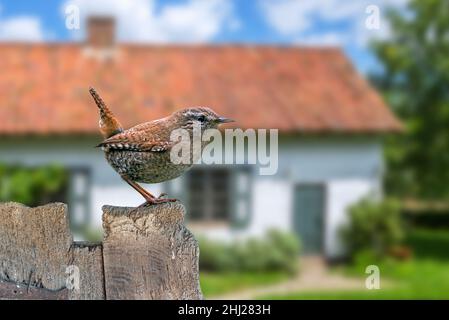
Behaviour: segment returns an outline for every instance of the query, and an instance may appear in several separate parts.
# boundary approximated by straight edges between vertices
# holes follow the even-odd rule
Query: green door
[[[295,187],[294,198],[294,227],[301,240],[302,248],[302,252],[307,254],[322,253],[323,231],[324,201],[325,201],[324,192],[324,187],[321,185],[298,185]]]

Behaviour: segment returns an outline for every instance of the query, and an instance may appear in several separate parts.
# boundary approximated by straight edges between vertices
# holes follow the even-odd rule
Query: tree
[[[389,138],[386,150],[389,172],[387,176],[387,190],[397,195],[430,200],[441,200],[449,195],[449,1],[441,0],[410,0],[406,12],[390,11],[387,16],[392,33],[389,39],[373,43],[373,49],[383,68],[382,72],[373,75],[374,82],[384,94],[388,103],[405,122],[405,134]]]

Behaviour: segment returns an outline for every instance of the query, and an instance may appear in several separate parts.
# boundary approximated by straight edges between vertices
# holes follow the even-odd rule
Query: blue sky
[[[375,61],[367,48],[369,43],[374,38],[388,38],[390,31],[384,16],[387,5],[403,11],[408,0],[163,0],[47,0],[43,1],[29,0],[0,0],[0,41],[70,41],[82,39],[84,33],[83,22],[86,16],[94,14],[104,14],[116,16],[118,23],[118,36],[121,41],[145,43],[240,43],[317,46],[341,46],[360,71],[365,72],[376,68]],[[81,25],[80,30],[69,30],[66,26],[65,7],[72,5],[79,9]],[[373,5],[378,9],[379,24],[374,28],[366,27],[366,20],[374,16],[368,7]]]

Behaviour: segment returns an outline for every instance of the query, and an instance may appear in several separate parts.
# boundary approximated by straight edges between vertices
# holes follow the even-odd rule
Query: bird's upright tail
[[[106,139],[118,133],[123,132],[123,127],[98,94],[95,89],[91,87],[89,91],[100,111],[100,116],[99,125],[100,131],[104,138]]]

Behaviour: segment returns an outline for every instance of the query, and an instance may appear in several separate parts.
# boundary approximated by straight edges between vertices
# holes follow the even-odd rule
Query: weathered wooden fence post
[[[198,260],[199,254],[198,245],[192,234],[183,225],[185,210],[180,202],[167,203],[140,209],[103,206],[103,226],[105,233],[105,238],[103,243],[105,270],[105,278],[106,294],[108,299],[202,299],[199,283]]]
[[[202,299],[199,283],[198,260],[199,252],[197,242],[183,224],[185,211],[181,203],[175,202],[140,209],[104,206],[103,222],[105,237],[103,244],[74,243],[69,228],[67,208],[65,204],[57,203],[35,208],[31,208],[15,203],[0,204],[0,299]]]

